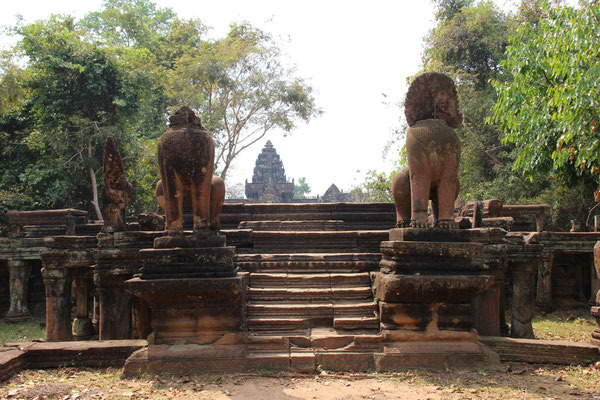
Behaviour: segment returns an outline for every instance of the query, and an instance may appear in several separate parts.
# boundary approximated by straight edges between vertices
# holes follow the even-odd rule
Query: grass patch
[[[41,327],[45,322],[45,314],[36,314],[29,317],[29,319],[23,322],[17,323],[7,323],[4,319],[0,319],[0,346],[2,346],[6,343],[15,342],[20,342],[38,340],[43,340],[45,337],[45,327]]]
[[[587,343],[590,342],[592,333],[596,324],[595,318],[591,316],[589,309],[582,308],[573,310],[558,310],[544,315],[540,314],[535,316],[532,322],[534,332],[536,339],[551,340],[562,340]]]

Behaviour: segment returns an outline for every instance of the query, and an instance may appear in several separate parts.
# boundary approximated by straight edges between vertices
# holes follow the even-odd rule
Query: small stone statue
[[[392,190],[395,202],[397,217],[396,227],[428,228],[428,202],[432,199],[432,211],[435,227],[447,229],[459,228],[454,219],[454,205],[459,189],[458,175],[461,149],[460,141],[453,128],[459,127],[462,122],[462,116],[459,110],[458,99],[453,81],[442,73],[425,73],[416,78],[410,86],[405,101],[405,114],[409,127],[407,134],[406,148],[408,167],[394,176]]]
[[[126,217],[126,207],[133,199],[133,187],[125,178],[123,163],[120,154],[112,137],[107,137],[105,144],[105,150],[103,162],[103,173],[105,185],[103,191],[103,198],[102,211],[104,219],[104,224],[102,230],[107,233],[127,230]]]
[[[201,124],[200,118],[188,107],[181,107],[170,119],[170,126],[159,139],[158,150],[158,160],[164,198],[164,206],[166,217],[167,236],[178,236],[182,234],[183,214],[183,208],[186,195],[190,198],[193,211],[193,228],[195,233],[210,229],[211,223],[211,201],[211,188],[213,180],[214,156],[215,151],[213,139],[210,134]]]

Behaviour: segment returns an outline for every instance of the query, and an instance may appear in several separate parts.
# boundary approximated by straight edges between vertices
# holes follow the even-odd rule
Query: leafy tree
[[[351,192],[359,202],[393,202],[393,197],[391,189],[392,187],[392,182],[393,176],[402,168],[397,168],[390,172],[380,172],[373,170],[368,171],[364,181],[351,189]]]
[[[88,13],[82,22],[82,26],[86,27],[92,32],[96,34],[98,40],[107,41],[112,45],[117,46],[121,45],[154,50],[159,48],[158,43],[163,35],[171,30],[171,22],[177,15],[169,8],[157,8],[155,3],[147,0],[105,0],[101,11]]]
[[[227,37],[223,39],[203,42],[198,51],[185,54],[178,59],[169,77],[169,94],[174,107],[188,105],[199,113],[206,128],[213,133],[217,147],[215,158],[221,177],[225,179],[232,162],[243,151],[261,139],[272,129],[278,128],[286,132],[292,131],[298,121],[307,121],[321,112],[315,106],[311,87],[301,79],[294,76],[294,70],[283,66],[281,52],[268,34],[246,23],[232,25]]]
[[[460,173],[461,190],[459,195],[469,201],[487,198],[497,198],[505,202],[527,202],[537,197],[548,184],[544,181],[532,183],[516,176],[511,166],[516,155],[513,145],[501,143],[502,131],[497,125],[486,123],[498,96],[488,80],[505,80],[502,64],[509,33],[515,28],[515,17],[506,14],[490,1],[477,2],[469,0],[435,0],[437,24],[424,40],[423,67],[421,72],[436,71],[445,73],[452,77],[456,83],[461,107],[464,117],[463,125],[457,132],[462,142],[461,168]],[[364,198],[386,198],[385,191],[378,190],[393,174],[371,172],[364,184],[371,186],[362,190],[368,194]]]
[[[306,197],[311,191],[310,185],[306,182],[306,177],[300,177],[294,187],[294,198],[298,198],[301,199]]]
[[[28,60],[27,72],[29,77],[23,84],[29,94],[30,111],[34,117],[27,133],[22,141],[30,150],[44,156],[25,167],[19,179],[28,186],[39,187],[44,181],[56,183],[56,193],[47,190],[44,195],[64,200],[65,194],[69,193],[81,201],[90,191],[97,218],[102,218],[99,208],[97,175],[101,161],[103,141],[107,135],[114,135],[124,143],[131,142],[131,138],[123,134],[130,123],[128,119],[136,116],[140,102],[139,89],[139,77],[131,76],[111,52],[85,40],[85,32],[69,17],[52,16],[48,21],[41,21],[16,28],[21,37],[18,48]],[[85,174],[90,183],[85,186]]]
[[[497,80],[493,83],[499,98],[493,109],[494,114],[490,121],[501,125],[505,132],[504,143],[514,143],[517,149],[516,168],[536,180],[552,174],[567,186],[581,182],[593,183],[598,188],[600,169],[600,133],[598,126],[600,119],[600,91],[598,84],[600,77],[600,65],[598,58],[600,43],[597,39],[600,32],[600,7],[596,2],[583,3],[577,8],[541,1],[541,13],[522,24],[511,37],[503,67],[513,80],[507,81]]]
[[[455,16],[461,12],[463,8],[471,6],[474,2],[474,0],[434,0],[434,4],[436,5],[436,12],[435,16],[438,21],[445,21],[452,20]]]
[[[80,22],[69,16],[57,16],[30,24],[17,24],[12,31],[21,38],[14,48],[0,55],[0,189],[6,196],[0,208],[43,208],[74,207],[88,209],[91,203],[100,219],[98,192],[103,184],[99,174],[105,136],[115,136],[122,154],[128,179],[134,184],[134,201],[131,213],[155,207],[153,192],[158,175],[156,163],[156,141],[165,128],[168,112],[183,104],[196,107],[208,129],[214,132],[223,178],[237,155],[272,129],[277,128],[289,133],[299,121],[307,121],[319,113],[314,104],[311,87],[294,75],[293,69],[284,67],[282,54],[269,35],[245,23],[234,25],[226,38],[208,41],[204,38],[207,28],[201,21],[180,19],[171,9],[158,7],[149,0],[105,0],[101,11],[89,13]]]
[[[507,15],[490,1],[477,2],[467,1],[439,0],[438,5],[438,24],[426,39],[423,60],[424,69],[443,72],[453,77],[456,83],[461,107],[464,117],[463,125],[457,132],[462,142],[462,151],[460,176],[461,186],[460,196],[470,200],[489,198],[497,198],[505,202],[528,202],[537,197],[549,184],[544,180],[534,182],[526,181],[514,173],[512,166],[516,153],[513,145],[501,141],[503,132],[497,125],[486,123],[497,100],[496,92],[490,83],[490,79],[501,81],[506,79],[502,64],[510,32],[514,30],[521,13],[516,16]]]

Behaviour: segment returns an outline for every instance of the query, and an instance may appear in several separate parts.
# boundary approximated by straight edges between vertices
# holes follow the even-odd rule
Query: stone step
[[[247,311],[250,317],[284,317],[323,318],[330,318],[346,316],[361,317],[368,317],[375,316],[377,311],[377,303],[373,301],[362,301],[357,301],[324,302],[320,303],[285,303],[275,304],[271,302],[267,303],[249,303]]]
[[[237,254],[236,259],[236,263],[239,268],[245,271],[254,272],[276,272],[299,273],[336,272],[358,272],[375,271],[379,269],[379,263],[382,256],[378,253],[299,253],[295,254]]]
[[[258,331],[267,332],[271,334],[279,333],[277,334],[297,334],[310,327],[307,320],[303,318],[293,317],[258,317],[256,318],[247,318],[247,324],[249,331]]]
[[[249,300],[254,302],[261,301],[261,302],[268,301],[309,302],[320,302],[330,300],[357,300],[372,299],[372,291],[370,287],[333,288],[255,288],[251,287],[249,290]]]
[[[343,221],[339,220],[306,220],[296,221],[267,220],[263,221],[241,221],[238,226],[239,229],[251,229],[254,231],[340,231],[345,229]]]
[[[371,283],[369,273],[329,273],[307,274],[271,273],[250,273],[250,287],[257,288],[329,288],[334,287],[338,288],[347,287],[370,287]]]
[[[293,231],[289,232],[281,231],[257,231],[252,233],[253,247],[253,253],[297,253],[301,252],[305,253],[310,252],[317,253],[330,252],[379,252],[380,243],[389,239],[389,235],[388,231],[337,231],[329,232],[317,231],[313,232]]]
[[[379,316],[370,316],[366,317],[338,317],[334,318],[334,322],[333,327],[337,330],[378,330],[380,325],[380,321]]]

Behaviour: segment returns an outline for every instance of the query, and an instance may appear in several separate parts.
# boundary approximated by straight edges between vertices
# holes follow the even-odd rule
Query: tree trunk
[[[221,179],[225,180],[228,170],[229,166],[230,165],[226,163],[226,164],[220,175]]]
[[[89,167],[88,170],[90,175],[91,181],[92,190],[93,198],[92,203],[94,207],[96,214],[97,218],[99,221],[103,221],[103,217],[100,209],[99,206],[98,190],[97,185],[95,173],[92,167]]]
[[[87,168],[90,175],[92,191],[93,198],[92,201],[96,214],[98,220],[103,222],[103,217],[99,205],[98,189],[97,184],[95,172],[91,166]],[[91,142],[88,142],[88,158],[92,158],[92,147]]]

